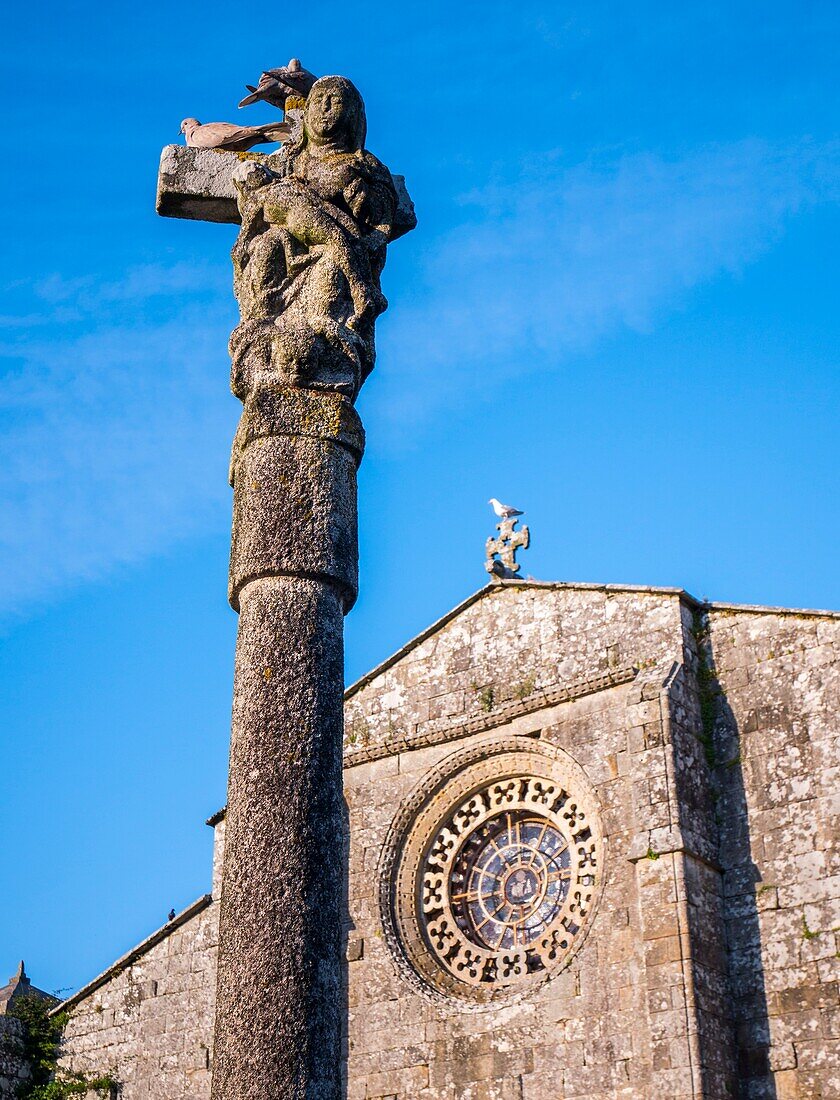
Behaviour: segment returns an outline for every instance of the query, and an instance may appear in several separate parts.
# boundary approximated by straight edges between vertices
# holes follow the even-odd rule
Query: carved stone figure
[[[375,362],[374,323],[388,305],[379,286],[388,243],[394,236],[397,197],[390,171],[365,148],[366,124],[363,99],[347,78],[331,76],[316,80],[306,102],[298,131],[267,168],[263,163],[244,161],[234,175],[242,228],[233,252],[234,286],[242,321],[231,336],[232,389],[242,400],[257,389],[277,386],[334,391],[354,400]]]
[[[342,1083],[343,851],[342,743],[343,739],[343,620],[358,592],[357,471],[364,449],[364,429],[352,403],[374,363],[374,320],[387,306],[379,285],[388,243],[417,224],[405,185],[365,149],[365,106],[351,81],[335,76],[315,80],[302,111],[296,96],[285,99],[288,142],[274,155],[172,146],[162,156],[157,209],[170,216],[242,223],[232,257],[241,319],[231,338],[232,388],[244,405],[232,453],[230,474],[235,497],[228,596],[238,615],[225,854],[221,875],[212,1100],[338,1100],[346,1094]]]

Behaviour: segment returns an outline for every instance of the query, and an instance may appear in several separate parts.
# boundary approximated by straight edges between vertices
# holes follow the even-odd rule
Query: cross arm
[[[180,145],[167,145],[162,151],[158,176],[156,210],[162,216],[221,223],[240,224],[233,178],[234,170],[242,160],[253,160],[263,164],[270,169],[274,161],[272,154],[242,153],[210,149],[198,149]],[[413,202],[408,193],[403,175],[392,175],[398,203],[391,241],[403,235],[417,226]]]

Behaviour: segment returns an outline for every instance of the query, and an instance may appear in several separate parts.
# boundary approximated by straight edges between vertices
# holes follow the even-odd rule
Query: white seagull
[[[513,507],[502,503],[495,498],[490,498],[488,502],[492,505],[494,511],[497,516],[504,520],[523,515],[524,512]]]

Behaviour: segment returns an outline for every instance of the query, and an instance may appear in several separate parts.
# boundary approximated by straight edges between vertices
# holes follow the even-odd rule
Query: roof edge
[[[462,612],[487,595],[505,588],[524,588],[557,590],[600,591],[607,593],[634,593],[676,597],[695,610],[719,611],[840,619],[840,611],[798,608],[788,608],[769,605],[745,604],[700,600],[685,589],[680,587],[584,582],[539,581],[530,579],[502,579],[490,583],[473,593],[344,690],[344,700],[348,700],[399,661],[412,650],[445,626]],[[210,819],[207,824],[216,824]]]
[[[128,952],[122,956],[104,971],[50,1011],[50,1015],[55,1015],[73,1008],[114,977],[121,973],[151,949],[192,918],[210,905],[213,899],[211,894],[205,894]]]
[[[504,579],[491,582],[472,594],[405,644],[347,688],[344,694],[345,702],[400,660],[409,652],[445,626],[462,612],[485,596],[505,588],[518,588],[648,593],[658,595],[676,596],[694,606],[700,607],[704,604],[682,588],[597,583],[540,581],[524,579]]]
[[[766,605],[743,604],[714,601],[710,601],[700,604],[703,610],[713,612],[731,612],[768,615],[769,614],[784,616],[816,618],[840,619],[840,611],[833,610],[798,608],[790,608]]]

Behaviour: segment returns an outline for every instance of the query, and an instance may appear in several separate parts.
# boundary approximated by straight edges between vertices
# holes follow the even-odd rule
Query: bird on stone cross
[[[240,108],[262,100],[283,110],[289,97],[306,98],[317,78],[302,66],[299,59],[293,57],[287,65],[263,72],[256,87],[246,84],[250,94],[239,103]]]
[[[180,132],[185,135],[186,143],[189,147],[203,149],[219,149],[240,152],[247,151],[256,145],[282,141],[291,134],[291,128],[288,123],[279,122],[258,126],[238,126],[232,123],[218,122],[202,124],[195,118],[187,118],[181,123]]]
[[[523,515],[524,512],[513,507],[502,503],[495,498],[490,498],[488,503],[491,504],[496,515],[500,518],[504,520]]]

